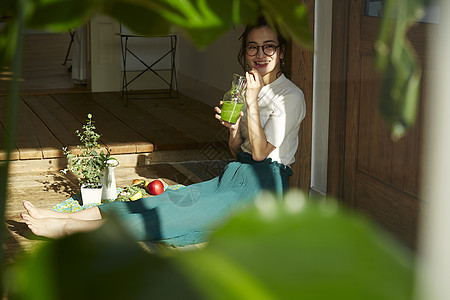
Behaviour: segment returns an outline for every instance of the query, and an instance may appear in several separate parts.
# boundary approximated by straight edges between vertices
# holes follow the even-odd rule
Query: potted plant
[[[67,147],[63,147],[63,154],[68,158],[67,168],[61,171],[64,173],[71,171],[77,176],[81,186],[81,194],[83,205],[94,203],[101,203],[102,189],[101,179],[108,160],[110,156],[109,148],[101,149],[98,141],[101,135],[95,132],[96,128],[92,119],[92,115],[88,114],[86,124],[82,126],[82,131],[77,130],[76,133],[80,141],[80,145],[76,145],[80,152],[76,154],[67,149]]]

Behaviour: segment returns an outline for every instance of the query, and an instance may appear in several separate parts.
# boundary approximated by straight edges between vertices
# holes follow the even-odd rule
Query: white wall
[[[313,98],[312,138],[311,177],[311,191],[325,196],[327,191],[328,149],[329,117],[330,82],[331,54],[332,9],[333,0],[315,1],[314,48],[315,46],[314,61]]]
[[[450,50],[450,1],[441,0],[441,17],[438,29],[430,27],[429,35],[432,41],[426,45],[430,54],[427,69],[427,96],[424,109],[423,158],[423,172],[422,177],[421,213],[420,242],[418,254],[419,262],[419,269],[416,287],[417,293],[415,299],[420,300],[444,300],[449,299],[450,289],[449,283],[450,273],[450,241],[449,237],[450,219],[449,181],[450,159],[450,121],[448,117],[450,113],[450,104],[448,100],[450,93],[450,86],[447,81],[450,76],[450,60],[449,56]]]
[[[182,35],[177,33],[176,65],[178,80],[178,88],[181,93],[187,96],[203,102],[211,106],[216,106],[223,95],[231,86],[232,75],[235,73],[244,73],[237,60],[237,55],[240,45],[239,37],[243,31],[244,27],[239,27],[231,30],[211,45],[205,49],[200,50],[190,41]],[[150,64],[164,54],[170,46],[170,40],[158,38],[129,38],[129,48],[146,63]],[[168,89],[166,84],[150,72],[147,72],[129,85],[129,90],[162,89]],[[127,73],[129,79],[145,68],[137,59],[127,53]],[[171,60],[167,57],[156,65],[154,69],[169,69]],[[161,75],[169,81],[170,75],[170,71],[158,71]],[[123,27],[122,32],[130,33],[129,29]],[[123,72],[123,65],[120,70]]]
[[[179,37],[178,57],[179,63],[178,74],[180,91],[187,96],[201,101],[212,106],[216,106],[223,95],[231,86],[232,75],[235,73],[243,74],[243,71],[237,60],[237,55],[240,45],[239,37],[243,31],[242,27],[231,30],[217,41],[204,50],[197,49],[192,43],[182,36]]]

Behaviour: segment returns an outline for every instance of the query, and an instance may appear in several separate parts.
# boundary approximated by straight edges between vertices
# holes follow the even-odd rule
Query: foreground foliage
[[[128,237],[113,220],[95,232],[75,235],[46,243],[35,253],[20,260],[8,273],[10,295],[15,299],[251,299],[337,299],[394,300],[411,299],[413,282],[413,262],[411,254],[363,218],[338,208],[334,202],[322,203],[308,203],[304,194],[294,191],[286,196],[282,204],[271,195],[267,194],[256,200],[256,205],[241,212],[223,224],[212,236],[206,247],[188,251],[167,250],[159,254],[150,254]]]
[[[379,99],[379,108],[381,114],[390,128],[393,140],[403,137],[416,122],[417,112],[419,106],[420,88],[420,84],[422,76],[422,70],[419,64],[417,54],[407,38],[407,34],[409,30],[418,20],[424,16],[424,0],[391,0],[385,2],[383,20],[375,47],[377,53],[376,62],[376,66],[382,73],[381,89]]]
[[[10,294],[18,299],[51,299],[110,298],[114,299],[165,298],[269,299],[282,298],[325,299],[409,299],[412,283],[411,258],[362,219],[328,206],[307,205],[298,211],[294,200],[283,206],[268,204],[263,199],[261,206],[236,217],[215,235],[206,249],[168,257],[149,255],[123,235],[116,235],[120,231],[113,222],[96,232],[77,235],[48,243],[36,253],[12,267],[8,277]],[[312,49],[312,40],[305,6],[294,0],[230,0],[226,1],[204,0],[1,0],[0,15],[7,24],[0,29],[0,70],[11,82],[4,122],[7,135],[4,142],[7,160],[0,163],[0,221],[4,219],[10,153],[13,147],[17,123],[19,86],[21,76],[24,27],[62,31],[78,27],[95,14],[102,13],[112,16],[136,32],[143,34],[163,34],[174,28],[190,38],[199,47],[206,47],[235,25],[250,23],[261,14],[302,47]],[[384,17],[378,45],[379,66],[385,75],[394,77],[383,80],[381,106],[381,111],[393,130],[393,137],[401,137],[414,124],[417,107],[419,71],[415,56],[408,44],[405,35],[423,0],[385,0],[386,7],[394,7],[388,15],[395,16],[395,22]],[[0,282],[4,282],[3,250],[0,246]],[[5,241],[5,226],[0,226],[0,243]],[[4,294],[0,283],[0,297]],[[292,199],[303,197],[293,194]]]

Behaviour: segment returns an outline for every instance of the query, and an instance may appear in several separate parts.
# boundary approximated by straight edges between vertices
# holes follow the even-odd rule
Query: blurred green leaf
[[[186,1],[172,1],[168,0],[150,1],[136,1],[143,5],[153,10],[174,26],[175,30],[181,31],[187,37],[195,43],[198,47],[203,48],[209,45],[230,29],[235,25],[247,23],[248,21],[256,18],[260,11],[256,0],[244,0],[216,1],[212,0]]]
[[[116,19],[121,21],[121,23],[138,34],[147,35],[162,35],[166,34],[170,31],[172,24],[161,16],[160,14],[148,8],[132,3],[128,3],[125,1],[117,1],[104,8],[104,13],[109,15]]]
[[[27,27],[43,29],[54,31],[67,31],[78,27],[87,21],[99,8],[103,0],[34,0],[32,1],[26,1],[27,5]]]
[[[269,22],[276,25],[286,37],[291,37],[301,46],[312,49],[312,35],[309,29],[306,6],[295,0],[237,0],[220,1],[212,0],[187,0],[183,1],[163,0],[35,0],[26,2],[27,27],[45,29],[53,31],[65,31],[76,28],[84,23],[95,13],[105,13],[122,22],[134,31],[141,34],[165,34],[173,27],[187,35],[198,47],[206,47],[234,26],[254,22],[260,14],[265,15]],[[6,12],[11,12],[14,0],[3,0],[1,8]]]
[[[109,222],[99,230],[91,233],[79,234],[47,243],[35,253],[17,262],[9,271],[9,291],[13,299],[92,299],[203,298],[198,291],[204,291],[206,298],[221,299],[368,299],[410,299],[413,279],[412,258],[408,253],[362,218],[338,209],[333,205],[306,204],[304,195],[292,193],[286,196],[286,204],[280,205],[267,196],[257,201],[257,206],[238,215],[215,234],[206,249],[165,257],[150,255],[128,238],[114,222]],[[81,25],[94,13],[104,12],[122,21],[135,31],[150,34],[169,29],[169,23],[186,33],[199,46],[208,45],[233,26],[250,22],[262,13],[286,35],[291,35],[298,44],[304,47],[312,47],[312,36],[309,30],[306,7],[295,0],[170,1],[132,0],[36,0],[23,2],[29,26],[61,31]],[[420,75],[414,62],[414,56],[404,37],[411,23],[411,12],[415,12],[414,1],[405,2],[412,5],[396,9],[397,19],[384,19],[377,50],[381,53],[378,66],[387,73],[393,71],[400,73],[396,80],[383,80],[388,110],[384,113],[391,124],[407,127],[413,118]],[[11,56],[16,49],[14,28],[11,24],[4,28],[0,40],[1,51]],[[3,0],[0,9],[14,17],[15,0]],[[393,35],[388,31],[395,27]]]
[[[270,24],[276,25],[285,37],[291,37],[299,46],[313,51],[313,37],[310,30],[306,4],[299,4],[299,1],[295,0],[287,0],[283,1],[271,0],[261,0],[262,10],[263,14]]]
[[[8,184],[9,162],[11,155],[12,148],[14,147],[18,116],[19,107],[18,102],[23,56],[24,34],[24,0],[17,0],[14,6],[9,6],[15,13],[14,17],[8,25],[3,27],[0,33],[0,64],[0,70],[2,81],[7,81],[9,89],[6,104],[6,112],[2,121],[5,131],[5,135],[3,141],[3,145],[6,155],[6,159],[0,163],[0,220],[2,224],[0,228],[0,298],[4,296],[4,255],[5,251],[4,242],[6,239],[6,229],[4,224],[6,203],[8,192]],[[9,80],[4,80],[6,76]]]
[[[10,74],[4,71],[12,71],[5,69],[10,66],[10,62],[14,52],[16,48],[18,35],[17,34],[17,27],[15,23],[9,22],[3,26],[0,30],[0,72],[2,73],[2,77],[6,77],[5,75]]]
[[[93,232],[73,235],[62,239],[50,241],[37,250],[34,254],[27,256],[20,260],[8,271],[10,299],[78,299],[203,299],[200,295],[170,259],[149,254],[126,234],[116,222],[109,220],[107,224],[98,230]]]
[[[306,196],[298,192],[292,192],[286,196],[286,203],[282,205],[267,195],[258,200],[256,208],[238,215],[212,236],[207,247],[199,251],[191,252],[175,257],[198,286],[202,288],[210,299],[313,299],[335,300],[368,299],[391,300],[411,299],[413,282],[412,255],[385,235],[366,220],[361,217],[340,209],[332,202],[328,204],[306,204]]]
[[[391,300],[411,299],[413,282],[413,267],[411,254],[376,228],[366,219],[338,208],[334,203],[308,203],[304,194],[295,191],[287,194],[282,205],[272,195],[267,194],[256,200],[256,205],[240,212],[223,225],[211,238],[207,246],[199,250],[182,252],[165,251],[159,256],[147,253],[126,235],[118,224],[111,221],[95,232],[80,234],[49,242],[37,252],[15,264],[8,274],[10,292],[14,299],[142,299],[276,299]]]
[[[382,82],[380,94],[379,107],[381,114],[391,129],[393,139],[397,139],[405,135],[410,128],[415,124],[420,94],[421,66],[419,65],[417,56],[407,37],[408,31],[424,13],[423,8],[423,0],[385,0],[384,15],[375,48],[377,52],[376,61],[376,66],[378,70],[382,72]]]

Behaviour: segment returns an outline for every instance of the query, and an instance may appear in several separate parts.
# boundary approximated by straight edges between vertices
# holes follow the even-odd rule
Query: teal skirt
[[[254,161],[248,153],[240,152],[237,156],[237,160],[228,164],[220,175],[208,181],[190,185],[176,190],[168,190],[157,196],[143,198],[139,200],[130,202],[113,202],[104,204],[99,207],[103,214],[114,214],[137,241],[158,241],[177,246],[182,246],[206,241],[209,234],[234,211],[252,202],[255,197],[264,190],[271,191],[281,198],[283,194],[288,188],[287,178],[293,173],[291,169],[279,163],[266,159],[262,161]]]

